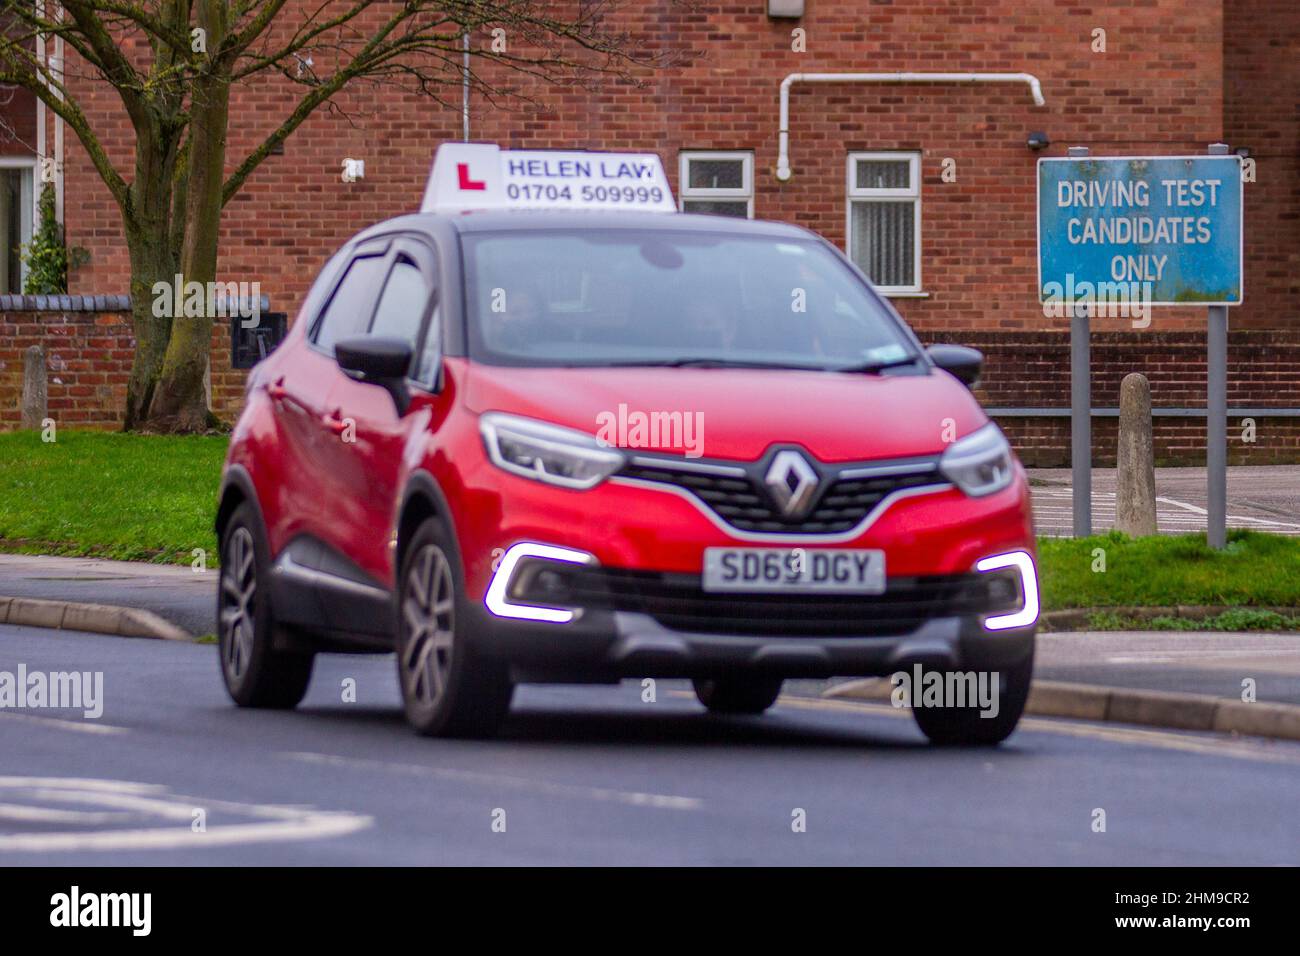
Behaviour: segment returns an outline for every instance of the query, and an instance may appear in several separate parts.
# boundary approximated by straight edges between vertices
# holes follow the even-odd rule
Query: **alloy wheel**
[[[223,662],[231,679],[237,681],[247,671],[253,652],[257,589],[254,542],[250,530],[242,526],[235,529],[230,538],[222,565],[220,582],[222,599],[220,622],[223,629],[225,658]]]
[[[441,548],[431,544],[423,547],[415,556],[407,571],[402,606],[402,626],[405,632],[402,644],[402,665],[410,695],[422,708],[433,707],[440,700],[447,686],[452,663],[455,617],[455,593],[450,564]]]

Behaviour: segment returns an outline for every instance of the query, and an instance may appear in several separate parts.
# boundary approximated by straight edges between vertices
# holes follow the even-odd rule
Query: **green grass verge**
[[[0,434],[0,550],[189,564],[194,547],[207,550],[209,566],[216,563],[212,525],[221,466],[229,439],[225,436],[142,436],[100,432],[60,431],[56,443],[43,444],[34,432]],[[1040,572],[1045,610],[1131,606],[1218,605],[1236,607],[1300,607],[1300,538],[1233,530],[1225,551],[1212,552],[1198,535],[1130,539],[1116,532],[1085,539],[1040,539]],[[1238,629],[1254,628],[1262,618],[1240,618]],[[1181,630],[1199,623],[1173,618]]]
[[[215,564],[216,542],[212,527],[221,470],[228,442],[227,436],[150,436],[100,432],[59,430],[55,442],[43,443],[38,432],[0,433],[0,551],[95,557],[162,563],[191,563],[193,548],[206,549],[208,564]]]
[[[1040,576],[1045,610],[1117,606],[1148,606],[1207,605],[1273,607],[1300,607],[1300,537],[1287,537],[1248,531],[1230,531],[1226,548],[1219,552],[1208,548],[1203,535],[1163,536],[1132,539],[1117,532],[1081,539],[1040,539]]]
[[[1104,630],[1211,631],[1300,631],[1300,616],[1286,615],[1270,610],[1251,608],[1235,608],[1228,611],[1201,619],[1193,619],[1163,615],[1143,619],[1108,611],[1095,612],[1088,616],[1088,630]]]

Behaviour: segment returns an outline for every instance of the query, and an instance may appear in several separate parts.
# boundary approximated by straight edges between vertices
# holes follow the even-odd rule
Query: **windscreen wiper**
[[[578,365],[573,367],[680,367],[725,368],[780,369],[818,371],[828,370],[826,366],[795,364],[771,361],[700,357],[685,357],[668,359],[621,360]]]
[[[876,374],[891,368],[913,365],[919,360],[920,356],[914,355],[904,358],[880,362],[872,362],[827,368],[831,371],[850,373]]]

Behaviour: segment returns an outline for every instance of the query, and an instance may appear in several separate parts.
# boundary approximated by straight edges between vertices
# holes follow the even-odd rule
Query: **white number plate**
[[[703,590],[711,592],[825,592],[879,594],[885,591],[885,555],[881,550],[846,550],[799,548],[706,548],[704,557]]]

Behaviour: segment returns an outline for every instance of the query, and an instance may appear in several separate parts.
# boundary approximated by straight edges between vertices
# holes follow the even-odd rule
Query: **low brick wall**
[[[0,311],[0,431],[19,427],[24,354],[31,345],[43,345],[46,354],[49,414],[60,427],[114,429],[122,426],[128,379],[134,352],[134,338],[129,311],[119,309],[98,310],[92,307],[37,311]],[[229,329],[219,321],[214,329],[212,361],[212,395],[215,414],[231,422],[239,415],[246,373],[229,368]]]
[[[134,341],[128,312],[90,309],[0,312],[0,430],[19,425],[24,350],[32,344],[44,345],[47,355],[50,415],[63,427],[120,428]],[[1097,332],[1092,337],[1093,407],[1117,407],[1121,377],[1138,370],[1150,378],[1154,408],[1205,407],[1205,336],[1195,332]],[[989,409],[1046,408],[1069,410],[1069,333],[983,330],[956,333],[944,339],[982,349],[987,363],[978,396]],[[1249,330],[1229,333],[1228,408],[1300,408],[1300,330]],[[1300,418],[1255,415],[1255,442],[1243,442],[1240,416],[1229,419],[1229,462],[1236,464],[1300,463]],[[1046,467],[1069,464],[1070,423],[1068,416],[996,416],[1028,465]],[[1203,417],[1154,418],[1155,450],[1159,464],[1197,465],[1204,463],[1205,423]],[[246,372],[230,369],[228,327],[221,322],[213,329],[212,392],[216,415],[233,422],[241,409]],[[1101,466],[1115,463],[1117,418],[1093,418],[1093,460]]]
[[[1243,427],[1241,417],[1230,416],[1227,430],[1227,456],[1229,465],[1300,464],[1300,417],[1255,417],[1255,442],[1249,443],[1242,441]],[[1067,467],[1070,463],[1070,418],[1017,418],[994,416],[1027,467]],[[1205,462],[1205,419],[1179,419],[1155,417],[1153,421],[1153,440],[1155,463],[1159,466],[1203,466]],[[1118,418],[1094,417],[1092,424],[1093,463],[1099,467],[1115,467],[1116,461]]]
[[[1230,332],[1228,347],[1228,457],[1231,464],[1300,463],[1300,417],[1254,415],[1254,442],[1243,441],[1242,417],[1232,415],[1233,409],[1300,409],[1300,330],[1246,330]],[[1092,407],[1117,408],[1122,377],[1140,371],[1150,379],[1153,409],[1204,408],[1206,399],[1206,342],[1204,332],[1182,331],[1157,332],[1104,331],[1091,334]],[[977,394],[989,409],[1050,408],[1068,411],[1070,399],[1069,332],[979,331],[956,332],[949,340],[981,349],[986,355],[985,373]],[[996,416],[1027,465],[1047,467],[1068,465],[1070,457],[1070,419],[1066,416]],[[1199,465],[1205,462],[1205,418],[1157,416],[1152,419],[1157,464]],[[1098,465],[1115,464],[1118,418],[1097,416],[1092,419],[1093,457]]]

